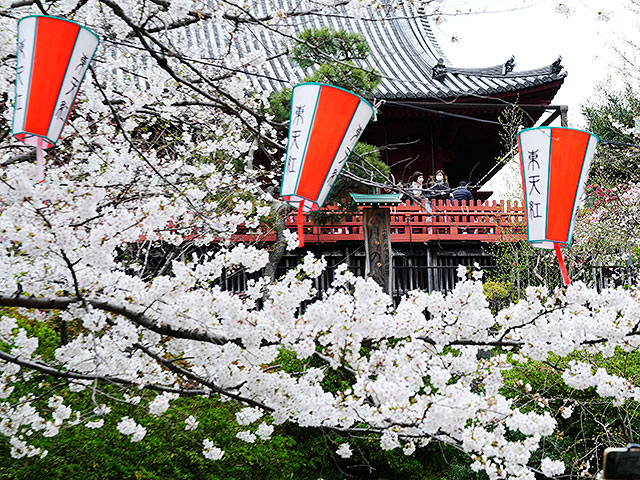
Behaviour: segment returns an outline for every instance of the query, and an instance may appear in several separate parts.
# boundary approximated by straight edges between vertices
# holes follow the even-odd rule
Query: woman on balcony
[[[424,175],[419,171],[415,171],[412,175],[407,186],[408,187],[406,192],[401,199],[404,201],[411,199],[412,200],[419,201],[425,196],[424,187]]]
[[[426,191],[427,197],[432,200],[443,200],[443,204],[446,205],[446,200],[450,198],[451,194],[451,190],[446,175],[443,170],[437,170],[435,174],[435,181],[431,183],[431,184]],[[447,217],[443,215],[436,215],[436,222],[447,222]],[[435,211],[438,213],[440,207],[434,202]]]
[[[429,186],[427,190],[427,194],[430,198],[438,200],[445,200],[449,198],[451,190],[445,174],[443,170],[437,170],[435,176],[435,181]]]
[[[415,232],[420,234],[419,230],[423,227],[419,226],[424,222],[431,222],[431,203],[424,187],[424,176],[421,171],[417,171],[412,174],[404,194],[401,199],[403,202],[409,200],[411,205],[415,201],[427,215],[419,214],[411,217],[411,221],[417,226],[418,231]],[[432,234],[432,230],[430,227],[426,231]]]

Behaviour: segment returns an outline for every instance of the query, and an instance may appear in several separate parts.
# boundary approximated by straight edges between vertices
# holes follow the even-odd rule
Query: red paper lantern
[[[303,243],[302,227],[302,213],[322,208],[336,180],[364,129],[373,115],[373,107],[364,99],[353,93],[335,86],[317,83],[303,83],[294,87],[292,93],[288,143],[281,189],[281,198],[298,210],[298,231],[301,247]]]
[[[586,131],[555,127],[541,127],[522,130],[518,136],[523,190],[527,215],[527,230],[528,240],[533,247],[555,249],[563,274],[566,285],[569,281],[560,250],[560,246],[570,246],[574,220],[583,193],[592,159],[599,140],[597,136]]]
[[[58,140],[72,109],[78,90],[99,43],[99,39],[92,31],[76,23],[55,17],[43,16],[27,16],[18,21],[16,88],[12,133],[18,140],[37,148],[41,179],[45,176],[42,149],[52,148]]]

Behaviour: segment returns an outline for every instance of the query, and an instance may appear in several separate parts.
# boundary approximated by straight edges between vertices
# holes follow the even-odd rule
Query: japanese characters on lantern
[[[540,248],[554,248],[554,244],[568,246],[571,242],[573,223],[584,189],[591,162],[599,139],[593,134],[580,130],[556,127],[542,127],[524,130],[518,134],[524,195],[527,214],[528,239],[532,246]]]
[[[527,213],[527,228],[529,242],[541,248],[553,248],[553,244],[544,241],[546,229],[546,222],[548,187],[549,163],[550,158],[548,141],[550,137],[550,129],[534,129],[525,134],[524,146],[521,146],[521,157],[523,176],[523,184],[525,199],[525,206]],[[521,137],[520,144],[524,143]]]
[[[303,83],[294,87],[292,93],[289,133],[286,157],[281,188],[281,198],[291,205],[306,212],[322,208],[335,182],[363,131],[373,114],[373,107],[364,99],[348,91],[334,86],[315,83]]]
[[[573,221],[579,206],[596,146],[599,141],[598,137],[588,132],[566,128],[550,127],[540,127],[521,131],[518,136],[523,189],[527,219],[527,228],[528,240],[533,247],[555,249],[565,286],[571,282],[565,266],[560,246],[570,246],[573,230]]]
[[[41,16],[29,16],[21,19],[18,23],[16,83],[12,132],[17,139],[28,145],[36,146],[40,155],[43,148],[49,148],[55,145],[69,116],[81,83],[99,43],[98,37],[88,29],[75,23],[57,17]]]

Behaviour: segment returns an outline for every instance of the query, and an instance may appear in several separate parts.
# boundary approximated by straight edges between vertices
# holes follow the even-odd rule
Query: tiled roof
[[[352,18],[339,7],[326,12],[297,16],[291,24],[294,34],[307,28],[329,27],[358,32],[364,35],[372,50],[368,59],[359,64],[365,68],[378,70],[382,75],[382,81],[374,94],[375,98],[390,99],[428,99],[491,95],[510,92],[559,80],[566,77],[559,60],[548,66],[528,71],[515,71],[513,57],[502,64],[485,68],[457,68],[451,64],[438,44],[427,17],[418,7],[403,5],[383,14],[382,20],[379,9],[360,19]],[[283,53],[286,47],[281,37],[262,29],[256,30],[255,42],[267,48],[269,56],[275,56],[266,67],[260,69],[259,76],[255,77],[261,88],[271,91],[294,85],[311,72],[293,65]],[[187,33],[199,44],[212,50],[219,50],[222,36],[217,35],[211,22],[201,31]],[[258,9],[264,0],[255,0]],[[246,45],[247,50],[252,50],[251,45]],[[441,67],[437,66],[440,59]]]

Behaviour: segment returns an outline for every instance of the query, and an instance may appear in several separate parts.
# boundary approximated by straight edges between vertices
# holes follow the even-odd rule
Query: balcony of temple
[[[447,241],[510,242],[526,239],[526,221],[524,208],[521,203],[514,201],[482,201],[478,200],[455,204],[448,200],[431,200],[425,199],[419,203],[409,201],[393,207],[388,207],[390,215],[391,242],[395,244],[420,242]],[[334,206],[328,205],[324,209],[332,213],[333,222],[321,224],[313,222],[310,214],[305,214],[303,226],[305,244],[319,244],[352,241],[364,241],[362,218],[362,208],[355,212],[342,212]],[[232,240],[239,242],[275,242],[275,233],[265,228],[249,230],[242,226]],[[285,219],[285,227],[295,233],[297,226],[296,212],[292,211]]]

